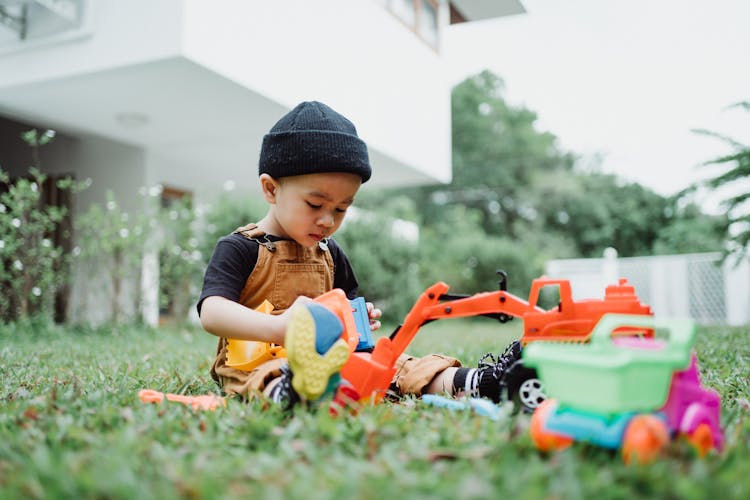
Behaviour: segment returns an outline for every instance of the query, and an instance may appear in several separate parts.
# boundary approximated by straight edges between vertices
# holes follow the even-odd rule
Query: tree
[[[690,203],[681,207],[678,200],[670,200],[675,208],[669,211],[673,213],[670,224],[660,230],[651,252],[658,255],[681,253],[719,252],[723,249],[727,223],[726,215],[711,216],[703,213],[696,204]]]
[[[452,94],[453,179],[451,184],[364,192],[357,198],[357,206],[373,212],[416,222],[420,229],[418,252],[403,254],[396,271],[403,280],[404,269],[422,288],[439,280],[447,282],[453,290],[468,293],[496,288],[496,269],[508,271],[508,287],[516,295],[525,296],[532,279],[540,275],[547,259],[600,256],[607,247],[615,247],[622,257],[660,253],[707,251],[721,247],[721,220],[705,216],[694,206],[672,198],[666,198],[639,184],[626,182],[616,176],[576,168],[576,155],[558,149],[556,136],[535,128],[536,114],[524,108],[511,106],[503,99],[503,81],[494,74],[485,71],[457,85]],[[371,281],[379,284],[373,295],[384,297],[401,297],[406,285],[394,286],[395,280],[383,279],[382,265],[374,260],[363,274],[363,291]],[[344,241],[351,248],[361,247],[363,257],[383,242],[364,244],[364,234]],[[413,271],[416,264],[419,271],[415,278]]]
[[[570,174],[575,160],[573,156],[560,151],[556,144],[557,139],[553,134],[538,131],[534,126],[538,116],[527,108],[509,106],[503,98],[504,84],[502,79],[488,71],[483,72],[464,81],[455,87],[452,94],[453,181],[447,188],[433,191],[431,198],[438,203],[460,203],[479,210],[482,216],[482,225],[488,233],[516,236],[523,227],[516,224],[534,218],[533,193],[538,180],[555,173]]]
[[[598,173],[570,173],[566,179],[555,177],[540,185],[537,204],[544,230],[566,233],[574,240],[580,256],[598,258],[606,247],[615,247],[622,256],[644,255],[651,252],[652,245],[661,229],[669,223],[668,210],[669,200],[638,184],[621,182],[615,175]]]
[[[722,204],[727,216],[727,236],[729,245],[726,250],[726,255],[745,256],[750,252],[750,211],[748,207],[750,203],[750,190],[737,188],[750,179],[750,147],[725,135],[703,129],[699,129],[694,132],[704,135],[714,137],[728,144],[734,150],[728,154],[708,161],[703,165],[714,165],[726,168],[723,172],[703,183],[698,183],[693,189],[697,188],[699,184],[704,184],[710,189],[717,190],[721,188],[735,189],[737,193],[726,198]],[[740,108],[750,112],[750,101],[736,103],[732,108]]]

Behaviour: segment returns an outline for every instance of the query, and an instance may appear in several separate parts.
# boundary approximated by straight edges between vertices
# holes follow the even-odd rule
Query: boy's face
[[[355,174],[334,172],[285,177],[281,179],[274,179],[264,173],[260,180],[266,199],[272,206],[266,221],[270,227],[263,228],[268,232],[282,237],[291,238],[301,245],[307,247],[315,245],[323,239],[332,235],[339,227],[343,221],[347,210],[352,204],[355,196],[361,184],[361,177]]]

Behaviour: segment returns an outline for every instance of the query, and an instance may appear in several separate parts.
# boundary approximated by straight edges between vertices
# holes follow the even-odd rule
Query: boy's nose
[[[325,214],[320,217],[318,221],[318,224],[325,227],[332,227],[334,223],[334,217],[330,214]]]

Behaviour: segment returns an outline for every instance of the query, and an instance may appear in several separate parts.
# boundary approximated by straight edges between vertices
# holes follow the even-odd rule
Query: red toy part
[[[666,423],[661,419],[654,415],[646,414],[635,416],[630,422],[624,432],[621,449],[623,460],[626,464],[636,463],[645,464],[653,462],[667,445],[670,440],[669,433]]]
[[[394,351],[392,343],[389,338],[381,337],[371,353],[363,352],[353,352],[341,370],[341,376],[352,384],[356,391],[361,397],[360,401],[375,404],[382,400],[396,370],[395,364],[399,354]]]
[[[573,300],[570,282],[566,280],[541,277],[533,281],[528,301],[519,298],[503,289],[497,291],[480,293],[469,296],[446,296],[449,287],[441,281],[425,291],[407,316],[402,327],[394,335],[394,350],[400,353],[404,351],[420,327],[429,321],[454,317],[489,316],[505,321],[513,317],[522,319],[524,323],[524,334],[521,340],[525,344],[537,340],[577,342],[588,341],[594,326],[605,313],[652,315],[650,307],[641,303],[627,279],[620,279],[618,284],[607,286],[604,299],[593,299]],[[559,305],[547,311],[537,305],[541,290],[546,287],[558,287],[560,299]],[[623,327],[614,331],[614,335],[633,335],[638,333],[653,337],[653,331],[649,330]]]
[[[343,327],[341,338],[345,340],[349,346],[351,354],[341,371],[341,376],[352,385],[349,398],[356,394],[360,402],[378,403],[383,397],[395,373],[395,364],[398,354],[393,351],[390,339],[386,338],[380,338],[371,353],[365,352],[355,352],[359,339],[351,304],[342,290],[334,289],[316,298],[315,301],[325,306],[335,314],[341,322]]]
[[[628,284],[626,279],[620,279],[617,285],[606,286],[604,299],[593,299],[573,300],[570,282],[567,280],[542,278],[533,280],[529,298],[529,309],[519,316],[524,320],[524,334],[521,340],[524,345],[530,342],[540,340],[569,342],[573,341],[584,342],[588,341],[594,327],[602,316],[607,313],[642,315],[652,315],[650,307],[641,303],[635,293],[633,286]],[[539,310],[536,306],[542,288],[556,285],[559,289],[560,302],[557,307],[549,310]],[[624,327],[614,330],[613,335],[630,335],[641,334],[648,337],[653,337],[653,330],[647,330]]]
[[[557,450],[561,450],[570,446],[573,442],[572,438],[564,435],[551,432],[545,429],[545,423],[550,412],[554,411],[557,406],[556,400],[547,399],[540,404],[536,411],[532,414],[530,425],[530,431],[533,442],[540,451],[547,452]]]
[[[704,458],[713,448],[721,448],[715,443],[714,434],[709,423],[701,423],[691,432],[686,435],[686,439],[696,451],[699,457]]]

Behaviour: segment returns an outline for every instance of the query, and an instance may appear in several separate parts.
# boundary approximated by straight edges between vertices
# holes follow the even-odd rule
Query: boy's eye
[[[323,206],[321,205],[316,205],[312,203],[308,202],[306,202],[310,208],[315,209],[319,209]]]
[[[336,208],[336,212],[341,213],[346,213],[347,209],[344,209]]]

